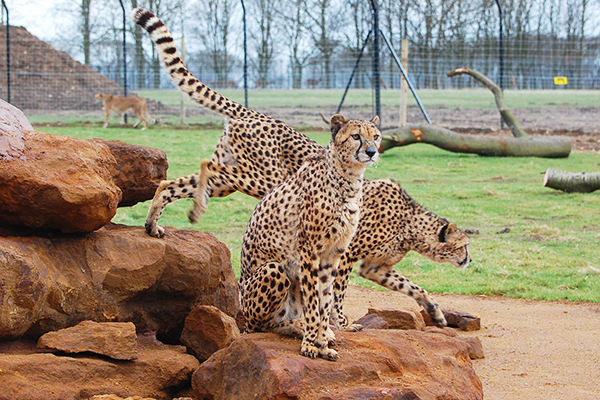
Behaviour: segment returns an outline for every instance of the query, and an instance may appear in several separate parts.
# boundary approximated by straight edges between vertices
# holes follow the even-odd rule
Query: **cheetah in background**
[[[161,182],[152,202],[146,222],[146,230],[151,236],[162,237],[164,232],[158,221],[166,205],[181,198],[195,198],[195,204],[188,217],[193,222],[198,219],[204,210],[209,197],[224,197],[238,190],[259,199],[272,188],[297,171],[306,158],[323,152],[323,147],[288,125],[271,117],[249,109],[218,94],[192,76],[180,60],[172,38],[163,23],[150,12],[137,8],[131,12],[131,19],[149,32],[166,69],[176,87],[185,92],[196,102],[229,118],[210,162],[204,161],[200,172],[174,180]],[[423,294],[422,289],[408,281],[402,282],[392,268],[409,250],[414,250],[438,262],[449,261],[442,256],[435,256],[437,249],[445,249],[453,243],[456,254],[468,254],[468,238],[460,230],[447,236],[447,243],[441,242],[444,236],[427,236],[425,231],[420,237],[416,231],[414,216],[419,215],[410,212],[398,213],[396,204],[416,204],[408,210],[417,210],[419,206],[399,186],[396,190],[370,189],[364,195],[364,199],[373,198],[361,207],[361,220],[357,234],[350,246],[352,255],[344,255],[341,266],[342,274],[335,278],[336,303],[332,313],[332,323],[342,329],[353,330],[357,328],[349,325],[341,311],[349,272],[357,261],[364,261],[361,271],[367,278],[393,290],[399,290],[417,300],[440,325],[445,325],[443,314],[427,294]],[[456,227],[430,213],[421,215],[427,220],[438,221],[446,232],[453,232]],[[369,232],[376,231],[399,236],[393,238]],[[388,185],[381,181],[365,182],[366,185]],[[375,262],[382,264],[379,268],[369,268]],[[429,245],[416,246],[420,239]],[[412,245],[403,244],[401,240],[408,240]],[[464,246],[459,245],[462,237],[465,242]],[[391,277],[382,277],[383,271]]]
[[[161,20],[148,11],[136,7],[131,13],[131,19],[149,33],[165,68],[171,77],[173,84],[199,104],[225,116],[228,120],[210,161],[202,160],[200,172],[173,180],[162,181],[157,189],[148,213],[145,226],[149,235],[156,237],[164,237],[164,229],[158,225],[158,221],[167,204],[182,198],[194,198],[194,206],[188,215],[191,222],[196,222],[204,212],[209,197],[224,197],[234,192],[239,191],[259,199],[275,186],[297,171],[308,156],[323,151],[323,147],[295,129],[276,119],[245,107],[220,95],[194,77],[181,61],[171,35]]]
[[[333,282],[338,273],[338,265],[354,234],[358,224],[364,172],[366,167],[377,161],[381,135],[376,125],[378,117],[371,121],[346,120],[337,113],[331,119],[332,140],[325,150],[309,158],[297,172],[265,195],[254,210],[243,239],[241,258],[240,294],[248,332],[271,331],[288,335],[295,334],[302,337],[301,355],[312,358],[321,357],[330,360],[336,360],[339,354],[327,345],[335,339],[329,327],[330,313],[333,297]]]
[[[363,194],[359,225],[351,244],[340,262],[339,272],[334,284],[334,307],[331,313],[331,323],[339,329],[346,330],[359,330],[359,326],[349,324],[342,311],[344,298],[350,274],[355,264],[360,260],[359,275],[391,290],[399,291],[412,298],[423,307],[437,325],[445,326],[446,322],[442,310],[426,291],[394,271],[393,267],[402,260],[411,249],[436,262],[448,262],[459,268],[466,268],[471,260],[469,249],[469,240],[466,234],[456,228],[456,224],[438,216],[416,203],[397,183],[390,180],[363,181]]]

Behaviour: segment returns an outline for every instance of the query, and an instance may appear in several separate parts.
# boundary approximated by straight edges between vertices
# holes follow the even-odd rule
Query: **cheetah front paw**
[[[427,311],[432,320],[433,323],[437,326],[441,327],[445,327],[447,326],[447,322],[442,311],[437,304],[434,304],[429,307]]]
[[[334,350],[327,347],[326,347],[319,349],[319,356],[324,359],[331,361],[335,361],[339,358],[339,354]]]
[[[165,232],[164,228],[160,226],[155,222],[147,222],[145,225],[146,231],[149,235],[153,237],[160,238],[164,237],[165,233]]]
[[[301,350],[300,354],[303,356],[314,359],[315,358],[319,355],[319,351],[317,347],[313,344],[306,343],[302,343]]]
[[[346,332],[358,332],[363,330],[363,325],[359,324],[350,324],[348,325],[343,327],[342,330]]]

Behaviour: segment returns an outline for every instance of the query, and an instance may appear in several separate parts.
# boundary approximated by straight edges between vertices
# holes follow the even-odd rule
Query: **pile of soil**
[[[25,28],[10,26],[11,104],[22,110],[45,110],[53,112],[64,110],[77,110],[81,112],[102,109],[102,104],[94,99],[94,95],[98,93],[104,93],[122,96],[124,92],[122,86],[88,66],[72,59],[66,52],[60,51],[28,32]],[[0,97],[6,100],[7,96],[6,52],[0,52]],[[151,111],[159,112],[166,109],[161,103],[148,100],[148,105]],[[6,43],[6,25],[0,25],[0,43]],[[134,92],[127,96],[135,96]]]

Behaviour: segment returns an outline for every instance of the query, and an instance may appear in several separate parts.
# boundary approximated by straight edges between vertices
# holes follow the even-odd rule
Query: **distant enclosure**
[[[127,88],[129,92],[174,88],[160,65],[146,34],[128,32],[126,66],[124,60],[117,17],[111,38],[92,42],[87,65],[75,61],[68,53],[59,51],[19,27],[10,27],[10,47],[11,103],[24,110],[99,110],[101,105],[92,98],[98,91],[123,96],[123,70],[127,71]],[[455,9],[444,19],[443,10],[434,10],[438,26],[428,26],[427,10],[412,15],[404,15],[398,25],[382,23],[382,33],[389,37],[397,54],[401,54],[400,41],[403,31],[409,42],[408,74],[416,90],[480,88],[479,84],[467,76],[448,78],[445,72],[458,66],[476,69],[497,81],[499,76],[499,59],[496,12],[492,2],[484,2],[485,15],[475,18],[477,9],[469,10],[472,20],[460,15],[460,9]],[[599,14],[589,14],[578,22],[576,14],[563,26],[549,14],[539,15],[538,28],[532,29],[532,22],[517,21],[518,10],[514,10],[505,18],[504,57],[504,89],[580,89],[593,90],[600,89],[600,36],[585,36],[584,26],[598,25]],[[249,89],[343,89],[348,82],[362,44],[370,27],[369,13],[366,9],[352,40],[332,42],[326,46],[316,46],[316,52],[305,57],[300,68],[285,57],[272,57],[267,68],[261,62],[254,42],[254,52],[250,54],[248,81]],[[242,54],[237,50],[222,54],[211,52],[198,34],[190,34],[185,39],[188,68],[203,82],[216,89],[241,89],[243,85]],[[382,40],[380,46],[380,83],[382,90],[400,88],[401,74]],[[350,89],[372,89],[372,53],[367,46]],[[7,99],[6,27],[0,24],[0,98]],[[159,100],[149,105],[155,111],[168,111]],[[568,82],[556,81],[555,77],[566,77]],[[181,48],[181,33],[175,42]],[[409,24],[411,17],[417,18],[413,25]],[[456,20],[454,26],[448,20]]]

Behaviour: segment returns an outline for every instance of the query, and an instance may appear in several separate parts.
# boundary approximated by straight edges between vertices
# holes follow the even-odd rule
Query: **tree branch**
[[[478,71],[466,68],[457,68],[448,72],[447,71],[447,76],[451,77],[462,74],[468,74],[488,88],[494,94],[496,105],[500,113],[502,118],[507,124],[516,138],[521,138],[527,135],[521,127],[518,121],[506,106],[501,88],[494,82],[486,76]]]

